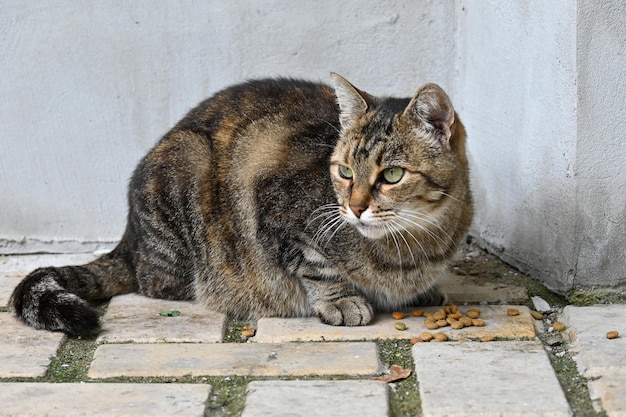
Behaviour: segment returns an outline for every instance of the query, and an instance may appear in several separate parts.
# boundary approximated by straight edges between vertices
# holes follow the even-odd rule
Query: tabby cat
[[[209,308],[243,320],[266,316],[294,317],[316,315],[327,324],[352,326],[369,324],[376,310],[399,309],[410,305],[441,304],[446,297],[438,291],[437,282],[467,230],[473,216],[463,129],[446,94],[437,84],[423,84],[411,99],[375,97],[358,89],[334,73],[331,86],[293,79],[270,79],[250,81],[223,90],[194,109],[160,140],[136,168],[129,187],[129,212],[126,230],[116,249],[87,265],[39,268],[28,275],[14,290],[9,304],[18,317],[31,326],[76,335],[92,334],[100,329],[97,314],[86,300],[104,299],[131,291],[157,298],[201,301]]]

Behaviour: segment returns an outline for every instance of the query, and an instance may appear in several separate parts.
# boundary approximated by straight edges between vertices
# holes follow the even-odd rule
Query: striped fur
[[[241,319],[269,316],[289,317],[315,315],[332,325],[364,325],[371,321],[375,309],[394,309],[417,303],[441,303],[445,298],[437,289],[437,282],[472,220],[472,203],[469,190],[464,131],[446,94],[439,87],[427,83],[411,99],[379,98],[360,91],[339,76],[333,75],[333,86],[288,79],[260,80],[236,85],[199,104],[164,137],[137,166],[129,187],[129,212],[126,232],[115,251],[87,265],[36,269],[15,288],[10,304],[16,315],[31,326],[76,335],[95,333],[99,329],[97,315],[87,302],[133,291],[155,298],[201,300],[207,307]],[[401,168],[402,178],[393,183],[386,180],[387,168]]]

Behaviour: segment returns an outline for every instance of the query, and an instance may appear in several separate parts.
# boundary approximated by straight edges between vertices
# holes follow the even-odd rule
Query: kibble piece
[[[520,313],[521,312],[517,309],[508,309],[507,311],[507,315],[510,316],[518,316]]]
[[[425,313],[424,310],[416,309],[411,312],[411,315],[415,317],[419,317],[424,316]]]
[[[480,317],[481,312],[480,310],[476,308],[471,308],[473,309],[469,309],[466,314],[467,316],[468,317],[472,319],[476,319]]]
[[[446,317],[451,318],[457,320],[459,320],[462,316],[462,315],[459,311],[452,313],[448,314],[448,316]]]
[[[435,322],[431,320],[425,320],[425,322],[424,323],[426,328],[430,330],[434,330],[439,328],[439,325]]]
[[[456,304],[450,304],[450,312],[453,314],[458,313],[458,308]]]
[[[492,335],[485,335],[480,338],[481,343],[482,342],[488,342],[496,340],[494,339],[496,338]]]
[[[400,320],[406,317],[405,313],[399,311],[396,311],[392,312],[392,317],[397,320]]]
[[[427,342],[428,342],[434,338],[434,336],[432,333],[426,332],[422,332],[419,337],[422,341]]]
[[[543,314],[537,311],[533,310],[531,310],[531,316],[537,320],[542,320],[544,318]]]
[[[444,342],[448,340],[448,338],[446,334],[441,332],[440,333],[436,333],[431,341],[432,342]]]
[[[440,319],[442,320],[437,320],[436,323],[439,327],[443,327],[448,326],[448,324],[446,320],[444,319]]]
[[[396,322],[395,321],[394,326],[397,330],[403,331],[407,329],[407,327],[405,323],[403,322]]]
[[[461,328],[465,327],[463,323],[457,320],[451,320],[450,324],[450,328],[451,327],[456,330],[463,329]]]
[[[257,329],[251,328],[245,328],[241,330],[241,335],[244,337],[249,338],[255,336],[256,330]]]
[[[442,308],[441,310],[439,310],[433,314],[433,318],[436,320],[446,320],[444,319],[448,316]]]
[[[472,320],[471,318],[467,316],[464,316],[460,318],[459,321],[460,322],[466,327],[468,327],[472,326]]]
[[[478,319],[472,319],[472,325],[478,327],[483,327],[487,324],[486,323],[484,320]]]
[[[419,338],[411,338],[410,341],[411,345],[416,345],[414,344],[425,342],[421,339]]]
[[[610,331],[606,333],[606,338],[609,339],[615,339],[619,337],[619,332],[617,331]]]
[[[556,331],[562,331],[566,330],[566,326],[564,323],[560,322],[555,322],[553,325],[553,329]]]

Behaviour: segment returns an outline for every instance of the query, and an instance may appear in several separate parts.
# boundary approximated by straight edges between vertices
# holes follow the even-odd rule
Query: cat
[[[286,78],[252,80],[222,90],[190,111],[140,162],[129,183],[129,209],[126,230],[118,245],[109,253],[86,265],[38,268],[26,276],[15,289],[10,300],[10,309],[29,326],[80,336],[99,332],[99,317],[87,300],[97,300],[132,292],[163,299],[197,300],[236,319],[252,319],[265,316],[296,317],[317,315],[325,324],[354,326],[370,324],[375,310],[388,311],[414,305],[440,305],[446,301],[437,284],[471,223],[473,210],[465,146],[465,132],[445,91],[435,84],[422,85],[412,98],[376,97],[360,90],[339,75],[331,73],[331,85]]]

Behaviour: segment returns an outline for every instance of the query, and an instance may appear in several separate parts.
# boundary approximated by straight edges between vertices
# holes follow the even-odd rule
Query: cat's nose
[[[357,218],[360,218],[363,213],[367,210],[367,207],[361,204],[350,204],[349,206],[351,210]]]

